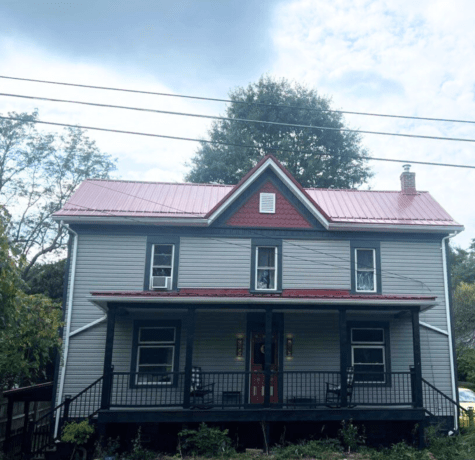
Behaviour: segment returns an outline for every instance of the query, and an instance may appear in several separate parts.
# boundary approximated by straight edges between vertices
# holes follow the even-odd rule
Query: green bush
[[[142,446],[141,431],[141,427],[139,427],[136,438],[132,441],[133,447],[132,452],[123,457],[123,460],[153,460],[157,458],[157,455],[153,452],[147,449]]]
[[[221,431],[220,429],[208,427],[205,423],[202,423],[198,430],[184,430],[178,433],[179,441],[179,449],[181,454],[190,455],[200,455],[205,457],[228,456],[235,454],[235,450],[231,447],[231,440],[228,435],[228,430]]]
[[[75,444],[75,446],[79,446],[87,443],[89,439],[94,432],[94,427],[90,425],[88,420],[84,420],[80,423],[74,422],[66,423],[63,427],[61,440],[64,442]]]
[[[358,448],[358,446],[364,445],[366,440],[364,426],[360,431],[357,426],[353,425],[351,418],[349,421],[343,420],[341,423],[342,428],[338,432],[343,446],[347,449],[348,453],[356,451]]]
[[[335,439],[328,439],[322,440],[301,441],[300,443],[288,445],[284,447],[279,447],[272,450],[276,460],[298,459],[309,458],[318,460],[333,457],[335,452],[342,452],[343,449],[339,441]]]

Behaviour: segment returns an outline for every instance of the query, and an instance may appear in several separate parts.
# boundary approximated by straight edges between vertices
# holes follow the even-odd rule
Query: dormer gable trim
[[[246,190],[269,168],[273,171],[276,175],[302,203],[317,220],[322,224],[325,229],[328,229],[330,224],[328,217],[308,195],[302,187],[298,183],[272,155],[267,156],[250,171],[230,193],[207,214],[208,226],[212,223],[228,209],[230,205],[236,201],[242,194]]]

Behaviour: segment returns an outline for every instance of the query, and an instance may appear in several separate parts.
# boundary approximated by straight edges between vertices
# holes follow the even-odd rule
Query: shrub
[[[344,419],[341,423],[342,427],[338,432],[342,443],[349,453],[352,451],[356,451],[360,445],[364,445],[366,440],[365,432],[363,427],[360,434],[357,426],[353,425],[351,418],[348,422]]]
[[[299,444],[293,444],[278,448],[273,451],[276,460],[299,459],[307,458],[320,459],[332,458],[335,452],[342,452],[343,450],[339,441],[335,439],[328,439],[324,440],[301,441]]]
[[[63,442],[70,443],[74,444],[74,448],[71,457],[73,460],[77,447],[87,443],[87,442],[94,432],[94,427],[90,425],[88,420],[84,420],[80,423],[74,422],[67,423],[63,426],[61,439]]]
[[[223,456],[228,456],[234,454],[235,452],[231,445],[231,440],[228,435],[228,430],[221,431],[220,429],[208,427],[205,423],[202,423],[198,430],[184,430],[178,433],[179,441],[179,449],[181,454],[190,455],[201,455],[206,457]]]
[[[132,452],[125,456],[123,460],[153,460],[157,457],[155,453],[147,449],[142,446],[141,431],[141,426],[138,429],[136,438],[132,441],[133,447]]]

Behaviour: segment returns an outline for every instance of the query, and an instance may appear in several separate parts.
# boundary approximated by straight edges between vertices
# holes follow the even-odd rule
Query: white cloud
[[[173,93],[171,89],[162,84],[158,76],[138,72],[136,68],[112,68],[105,63],[76,61],[36,48],[34,44],[0,37],[0,66],[2,75],[102,86],[135,89],[154,92]],[[143,112],[39,101],[6,97],[1,97],[1,114],[11,111],[30,112],[35,108],[39,109],[40,120],[79,125],[184,137],[198,138],[206,136],[209,120]],[[190,158],[197,147],[197,143],[95,131],[88,130],[89,137],[95,139],[101,150],[119,159],[117,175],[124,179],[182,181],[186,169],[184,165]],[[63,99],[191,113],[216,113],[216,104],[209,104],[168,97],[34,83],[0,79],[0,92]],[[38,129],[46,131],[61,131],[61,129],[39,124]]]
[[[279,55],[272,70],[273,74],[305,82],[332,97],[336,108],[355,111],[463,119],[475,119],[475,61],[474,57],[475,29],[473,25],[475,2],[456,0],[452,2],[438,1],[343,0],[331,1],[297,0],[289,3],[283,3],[275,10],[273,39]],[[475,235],[475,213],[473,206],[475,171],[415,165],[418,189],[429,190],[454,218],[465,225],[467,230],[456,239],[456,243],[466,247]],[[369,148],[373,156],[391,158],[465,164],[475,164],[474,144],[365,135],[364,142]],[[349,126],[364,130],[396,132],[448,137],[475,138],[475,125],[426,122],[357,116],[346,116]],[[398,189],[401,164],[373,162],[376,175],[371,184],[372,189]]]

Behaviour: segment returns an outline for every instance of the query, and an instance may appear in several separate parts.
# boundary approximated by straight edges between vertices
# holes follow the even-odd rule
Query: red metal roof
[[[120,181],[116,180],[96,180],[92,179],[84,181],[63,208],[53,215],[58,219],[72,217],[175,218],[192,218],[204,220],[233,196],[262,164],[270,158],[279,167],[308,199],[311,204],[329,222],[335,224],[364,224],[413,225],[432,227],[455,227],[463,229],[432,197],[427,191],[409,195],[396,191],[371,191],[320,189],[303,189],[280,163],[270,155],[261,160],[237,185],[227,185]]]
[[[378,295],[352,294],[346,290],[331,290],[289,289],[285,290],[281,293],[250,293],[248,289],[206,289],[204,288],[190,289],[189,288],[178,291],[92,291],[91,295],[97,297],[132,297],[141,298],[182,297],[195,297],[248,298],[276,298],[299,299],[329,299],[362,300],[386,300],[409,301],[434,301],[437,296],[409,295]]]
[[[432,225],[459,225],[452,218],[432,197],[428,192],[418,192],[412,196],[396,191],[371,191],[349,190],[315,189],[306,189],[307,193],[320,205],[331,218],[332,222],[352,223],[403,224]]]

